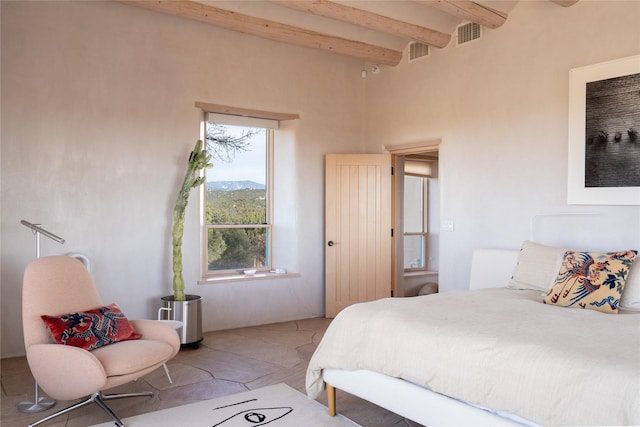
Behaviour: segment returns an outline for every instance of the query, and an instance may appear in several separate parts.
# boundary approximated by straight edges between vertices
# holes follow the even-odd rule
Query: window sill
[[[213,283],[232,282],[249,281],[271,279],[275,279],[299,277],[301,275],[297,273],[277,273],[266,272],[262,273],[257,273],[254,275],[234,274],[232,275],[223,275],[212,277],[203,278],[198,281],[198,285],[215,284]]]
[[[422,270],[420,271],[414,271],[406,272],[404,273],[404,277],[415,277],[432,276],[436,276],[440,273],[437,271]]]

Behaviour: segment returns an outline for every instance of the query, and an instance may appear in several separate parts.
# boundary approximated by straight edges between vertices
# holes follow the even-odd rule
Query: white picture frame
[[[613,186],[588,184],[587,165],[587,150],[593,149],[591,144],[600,144],[603,149],[610,147],[610,151],[633,148],[630,156],[636,157],[636,144],[640,151],[640,137],[629,146],[631,136],[626,128],[615,129],[614,135],[605,136],[607,132],[603,131],[602,136],[593,136],[593,130],[587,132],[587,85],[592,82],[615,82],[617,77],[621,77],[623,81],[640,79],[640,55],[628,57],[578,68],[570,69],[568,148],[568,203],[586,205],[640,205],[640,186],[633,182],[631,186],[627,186],[623,183]],[[633,116],[633,127],[640,135],[640,121],[636,116],[640,117],[640,90],[638,96],[633,98],[634,107],[625,106],[624,117]],[[624,171],[619,169],[616,173],[624,177]],[[640,154],[638,154],[637,162],[640,163]],[[605,146],[601,144],[616,144]],[[628,118],[625,123],[630,123]]]

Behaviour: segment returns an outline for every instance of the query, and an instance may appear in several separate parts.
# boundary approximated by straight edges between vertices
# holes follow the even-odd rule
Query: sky
[[[266,146],[266,132],[261,132],[251,138],[247,151],[237,153],[234,159],[233,163],[225,163],[214,157],[211,162],[214,166],[206,171],[206,182],[221,181],[236,181],[247,180],[266,185],[266,166],[265,162]],[[227,126],[231,135],[241,135],[242,127],[232,126]]]

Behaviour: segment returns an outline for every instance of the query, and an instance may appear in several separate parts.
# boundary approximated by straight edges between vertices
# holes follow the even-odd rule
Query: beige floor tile
[[[142,378],[146,381],[156,390],[165,390],[179,386],[195,384],[212,380],[213,376],[205,370],[192,365],[181,363],[167,363],[172,383],[170,382],[163,367],[158,369]]]
[[[169,383],[164,370],[160,368],[135,382],[117,387],[109,392],[153,391],[153,397],[140,397],[110,401],[109,405],[121,418],[232,394],[283,382],[305,394],[305,379],[308,362],[332,319],[314,318],[231,330],[206,333],[199,349],[183,348],[178,355],[167,364],[174,384]],[[0,426],[5,427],[23,427],[75,402],[59,402],[50,410],[35,414],[25,414],[18,411],[18,402],[33,399],[35,385],[24,357],[3,359],[0,363],[2,394]],[[417,425],[405,422],[401,417],[355,397],[345,394],[339,394],[338,405],[339,412],[365,427],[408,427]],[[109,421],[109,416],[93,404],[43,424],[42,427],[80,427]],[[326,406],[326,399],[323,395],[319,401]]]
[[[276,342],[270,341],[257,333],[248,334],[246,328],[242,333],[234,334],[224,334],[224,336],[208,336],[204,345],[209,348],[241,355],[252,358],[258,358],[266,362],[286,367],[293,367],[301,361],[295,347],[285,345],[281,342]],[[300,343],[295,345],[303,345],[305,341]],[[251,337],[246,335],[254,335]]]
[[[202,353],[200,348],[197,353],[194,353],[185,359],[185,363],[207,371],[215,378],[243,383],[246,383],[269,374],[285,369],[281,366],[255,359],[255,355],[247,356],[221,351],[208,349]],[[172,363],[168,365],[172,370]]]

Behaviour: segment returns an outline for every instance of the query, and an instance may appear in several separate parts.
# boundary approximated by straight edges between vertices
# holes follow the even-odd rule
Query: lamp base
[[[35,413],[44,411],[49,409],[55,405],[56,401],[50,398],[46,397],[40,397],[37,402],[33,402],[25,401],[18,404],[18,408],[19,412],[26,413]]]

